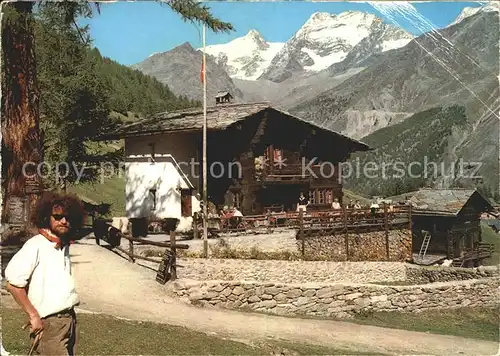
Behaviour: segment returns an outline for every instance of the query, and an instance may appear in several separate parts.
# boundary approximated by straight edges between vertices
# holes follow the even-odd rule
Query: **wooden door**
[[[192,216],[192,199],[191,190],[189,189],[182,189],[181,192],[181,216],[186,217]]]

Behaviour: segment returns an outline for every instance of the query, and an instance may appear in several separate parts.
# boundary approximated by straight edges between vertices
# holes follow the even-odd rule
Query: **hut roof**
[[[204,115],[203,108],[193,108],[159,113],[143,119],[122,126],[113,131],[95,138],[95,140],[113,140],[128,137],[148,135],[170,132],[191,131],[201,131],[203,128],[203,123]],[[273,107],[267,102],[261,102],[259,103],[244,103],[212,106],[207,108],[207,131],[212,131],[223,130],[236,123],[241,122],[257,114],[263,114],[266,110],[273,111],[278,114],[287,117],[287,119],[298,121],[304,124],[319,130],[327,131],[331,134],[349,141],[355,145],[357,150],[362,151],[370,150],[369,146],[364,143],[329,129],[320,126]]]
[[[232,95],[227,91],[220,91],[216,94],[216,98],[226,97],[224,96],[228,95],[232,97]]]
[[[473,196],[477,196],[481,201],[484,206],[486,211],[494,209],[489,202],[477,190],[473,189],[422,189],[412,194],[410,199],[416,215],[432,215],[457,216],[461,211],[465,205]]]

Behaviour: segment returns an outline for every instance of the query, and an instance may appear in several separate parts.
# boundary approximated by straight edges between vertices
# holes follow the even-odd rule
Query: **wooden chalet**
[[[230,103],[233,98],[233,97],[229,92],[225,91],[221,92],[218,92],[215,98],[216,102],[216,104],[219,104]]]
[[[295,209],[297,200],[301,191],[310,196],[312,208],[330,205],[334,198],[342,199],[342,183],[339,178],[339,164],[347,159],[352,152],[370,150],[367,145],[339,133],[316,125],[278,109],[265,102],[239,104],[221,103],[231,96],[222,95],[220,103],[207,109],[207,146],[208,192],[209,200],[218,206],[236,206],[244,215],[264,213],[268,207],[278,207],[287,210]],[[136,160],[140,157],[156,162],[168,155],[177,165],[177,171],[182,170],[180,175],[190,181],[185,186],[193,189],[180,188],[182,216],[191,216],[194,204],[199,204],[199,198],[203,188],[202,153],[203,108],[196,108],[160,113],[122,127],[98,138],[104,140],[125,139],[126,161]],[[198,163],[194,171],[191,164],[185,164],[193,161]],[[135,179],[151,181],[149,177]],[[322,177],[320,168],[323,161]],[[143,175],[152,174],[144,171]]]
[[[482,242],[480,221],[482,213],[493,209],[489,201],[482,196],[477,190],[455,189],[422,189],[411,194],[412,216],[413,250],[415,263],[430,264],[443,259],[453,259],[456,266],[474,266],[480,264],[483,259],[491,256],[491,246],[487,245]]]

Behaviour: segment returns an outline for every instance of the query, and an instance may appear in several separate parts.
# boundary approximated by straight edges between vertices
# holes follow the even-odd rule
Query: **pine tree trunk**
[[[41,187],[41,177],[36,174],[36,166],[42,161],[42,145],[39,127],[39,96],[36,79],[36,68],[34,26],[32,15],[33,2],[15,2],[3,6],[2,33],[2,133],[3,140],[2,155],[2,169],[5,181],[3,185],[4,195],[2,220],[13,226],[18,225],[20,230],[31,230],[31,226],[29,216],[36,201]],[[13,202],[28,204],[24,215],[17,204],[17,212]],[[25,172],[33,178],[27,179],[23,171],[24,164],[33,162]],[[20,216],[27,223],[19,223]]]

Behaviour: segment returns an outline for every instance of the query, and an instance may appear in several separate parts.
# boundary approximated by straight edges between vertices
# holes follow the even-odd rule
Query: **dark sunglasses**
[[[59,221],[63,219],[64,218],[66,218],[66,221],[69,221],[69,217],[67,215],[61,214],[52,214],[52,216],[55,220]]]

